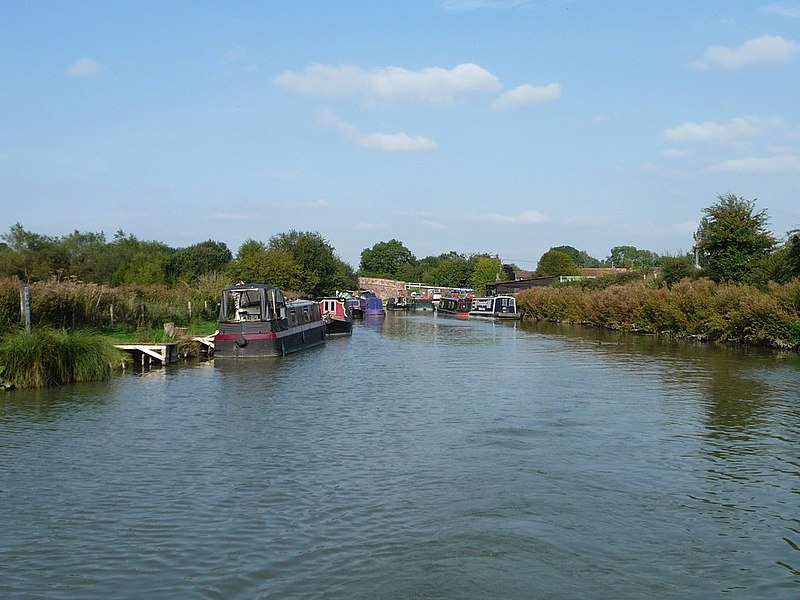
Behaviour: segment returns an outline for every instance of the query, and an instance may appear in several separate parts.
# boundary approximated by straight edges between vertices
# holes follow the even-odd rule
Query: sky
[[[418,259],[449,252],[488,253],[529,270],[551,246],[570,245],[602,260],[620,245],[673,255],[689,252],[703,211],[729,193],[754,201],[756,210],[767,210],[770,231],[779,238],[800,226],[800,0],[617,1],[613,0],[179,1],[138,2],[5,0],[0,5],[0,207],[2,235],[17,223],[33,233],[61,237],[74,231],[104,233],[110,242],[117,231],[178,248],[210,240],[226,243],[234,254],[247,239],[269,242],[270,237],[293,230],[319,233],[343,260],[358,269],[361,252],[380,242],[399,239]]]

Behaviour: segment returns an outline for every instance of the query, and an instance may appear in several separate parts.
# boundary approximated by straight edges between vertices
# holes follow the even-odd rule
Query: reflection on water
[[[800,410],[797,393],[800,369],[796,355],[678,343],[576,327],[467,321],[437,315],[408,313],[357,322],[352,336],[284,358],[214,361],[116,377],[110,382],[0,395],[0,521],[0,597],[345,598],[787,598],[800,597]]]

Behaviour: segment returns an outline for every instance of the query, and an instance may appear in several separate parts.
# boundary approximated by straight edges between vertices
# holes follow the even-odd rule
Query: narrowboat
[[[242,283],[225,288],[221,295],[217,332],[214,338],[214,358],[252,358],[281,356],[326,343],[325,325],[318,302],[305,300],[287,301],[281,289],[265,284],[246,284]]]
[[[320,308],[323,320],[325,323],[325,332],[328,337],[334,337],[351,335],[353,326],[352,313],[347,299],[340,296],[338,297],[326,297],[319,299]]]
[[[373,292],[365,292],[361,294],[360,302],[362,313],[364,318],[375,317],[384,317],[386,313],[382,300],[376,296]]]
[[[404,296],[399,296],[397,297],[393,297],[388,299],[385,307],[387,311],[408,311],[410,307],[408,297]]]
[[[472,317],[508,320],[519,320],[521,317],[517,310],[515,299],[513,296],[505,295],[498,295],[500,296],[472,298],[469,316]]]
[[[442,297],[437,308],[437,312],[450,315],[454,315],[459,318],[468,318],[472,304],[471,298],[446,297]]]
[[[411,300],[411,310],[418,311],[434,311],[434,304],[432,299],[426,296],[414,296]]]

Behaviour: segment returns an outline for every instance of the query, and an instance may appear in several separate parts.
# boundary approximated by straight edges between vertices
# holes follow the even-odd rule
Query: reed
[[[609,329],[650,333],[672,337],[719,341],[800,350],[800,278],[784,284],[771,283],[767,290],[736,284],[719,284],[707,279],[692,280],[686,279],[670,287],[647,285],[640,282],[595,289],[586,286],[534,288],[518,294],[517,303],[523,315],[537,320],[586,324]]]
[[[39,388],[75,382],[107,380],[111,376],[114,366],[122,364],[124,357],[109,340],[97,333],[85,330],[71,331],[46,327],[37,327],[30,332],[19,331],[7,334],[0,341],[0,363],[3,367],[2,376],[7,383],[19,388]]]
[[[184,285],[174,288],[162,286],[127,286],[113,287],[70,280],[29,283],[32,321],[33,326],[74,329],[90,329],[102,331],[126,330],[133,331],[159,328],[167,321],[185,327],[197,322],[216,320],[219,291],[230,281],[220,276],[205,276],[192,286]],[[23,284],[15,278],[0,278],[0,332],[14,330],[21,322],[20,305],[20,290]]]

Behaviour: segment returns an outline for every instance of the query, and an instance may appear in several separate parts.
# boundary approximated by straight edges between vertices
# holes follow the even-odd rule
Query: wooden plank
[[[170,343],[168,344],[115,344],[115,347],[122,350],[141,353],[156,359],[162,363],[174,362],[177,355],[177,343]]]

